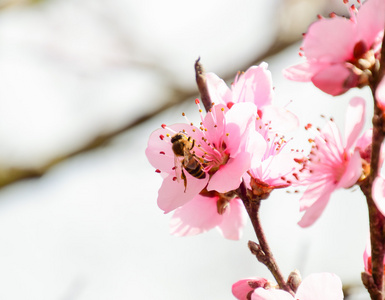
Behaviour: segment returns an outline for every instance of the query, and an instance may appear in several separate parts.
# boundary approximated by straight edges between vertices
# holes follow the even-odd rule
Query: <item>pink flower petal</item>
[[[375,95],[378,107],[379,106],[384,112],[385,110],[385,76],[380,82],[376,90]]]
[[[353,146],[362,130],[365,122],[365,100],[360,97],[355,97],[350,100],[346,114],[345,123],[345,138],[346,144],[345,149],[349,149]]]
[[[382,0],[371,0],[369,1],[365,1],[359,10],[357,17],[357,39],[365,41],[366,45],[368,48],[372,46],[381,31],[382,32],[384,30],[385,20],[385,2]]]
[[[337,275],[330,273],[316,273],[310,275],[303,280],[298,289],[296,295],[296,299],[305,300],[343,300],[342,284],[340,279]]]
[[[219,170],[212,176],[207,187],[208,191],[215,190],[221,193],[225,193],[238,188],[241,182],[243,174],[250,168],[251,162],[251,154],[246,152],[242,152],[235,157],[237,158],[230,158],[226,164],[221,166]]]
[[[179,182],[174,179],[174,174],[171,174],[164,179],[161,187],[158,192],[158,206],[166,213],[167,213],[185,204],[199,194],[206,185],[209,179],[207,175],[205,179],[199,179],[192,177],[189,173],[185,172],[184,173],[187,179],[187,187],[185,192],[184,182],[182,180]]]
[[[354,185],[360,177],[362,173],[362,168],[361,157],[359,151],[360,150],[356,150],[350,159],[348,165],[347,165],[343,175],[340,179],[338,183],[336,188],[348,188]]]
[[[237,198],[235,198],[230,201],[229,205],[226,209],[225,213],[222,216],[222,222],[217,226],[222,235],[227,239],[234,240],[238,240],[242,237],[243,229],[247,222],[247,214],[242,201]]]
[[[270,105],[263,108],[263,115],[262,120],[271,121],[271,127],[273,131],[284,132],[289,132],[298,128],[299,126],[299,120],[297,116],[285,108],[281,107]]]
[[[369,266],[369,258],[371,258],[371,245],[370,238],[368,238],[367,241],[363,254],[364,266],[366,272],[371,273],[371,266]]]
[[[283,74],[287,79],[295,81],[304,82],[308,82],[312,80],[313,75],[330,66],[330,63],[325,63],[313,62],[309,63],[307,60],[306,62],[287,68],[283,70]]]
[[[289,293],[282,290],[276,289],[271,289],[257,288],[253,293],[251,297],[251,300],[294,300],[294,297],[289,294]]]
[[[260,277],[250,277],[252,278],[247,278],[240,280],[232,285],[232,292],[235,297],[239,300],[247,300],[247,294],[254,290],[254,288],[251,288],[249,283],[252,283],[253,286],[264,287],[267,282],[268,282],[267,279]]]
[[[322,182],[324,183],[314,184],[309,186],[300,200],[300,204],[301,206],[300,210],[303,211],[306,206],[306,210],[300,221],[297,224],[302,227],[307,227],[312,225],[320,216],[324,210],[328,203],[332,192],[334,191],[335,187],[332,183],[326,182]]]
[[[338,16],[331,19],[322,19],[312,24],[309,28],[305,36],[303,44],[303,49],[308,60],[317,60],[320,62],[337,63],[347,61],[353,58],[353,50],[356,40],[355,35],[356,33],[354,29],[355,24],[351,20]]]
[[[248,69],[244,74],[239,75],[238,80],[232,85],[233,97],[233,103],[242,102],[252,102],[256,104],[260,108],[271,103],[273,96],[273,88],[271,72],[266,68],[268,67],[267,63],[263,62],[258,66],[253,66]]]
[[[238,153],[248,140],[249,136],[248,132],[250,129],[254,129],[254,126],[258,111],[257,107],[254,103],[247,102],[241,103],[234,104],[230,110],[226,114],[226,131],[225,142],[227,146],[227,151],[234,157]]]
[[[203,125],[206,130],[205,133],[206,138],[210,141],[211,144],[217,145],[217,148],[222,143],[224,136],[226,128],[225,113],[228,113],[232,110],[230,110],[222,104],[220,104],[212,107],[210,112],[207,113],[203,121]],[[227,120],[227,114],[226,117]]]
[[[211,198],[198,195],[190,201],[181,207],[176,209],[170,222],[170,233],[177,236],[187,236],[196,235],[207,231],[215,227],[222,222],[223,216],[219,215],[217,211],[217,203],[218,197]]]
[[[373,183],[372,190],[372,196],[375,203],[377,207],[384,216],[385,214],[385,178],[381,176],[377,176]]]
[[[341,63],[342,64],[335,64],[323,69],[313,75],[312,79],[311,79],[314,85],[324,92],[331,95],[335,96],[340,95],[344,93],[352,87],[356,86],[358,82],[358,76],[352,73],[345,65]]]
[[[216,104],[222,104],[226,105],[228,103],[233,101],[232,96],[232,92],[224,81],[215,74],[213,73],[207,73],[206,76],[207,87],[208,89],[211,101],[215,103]]]

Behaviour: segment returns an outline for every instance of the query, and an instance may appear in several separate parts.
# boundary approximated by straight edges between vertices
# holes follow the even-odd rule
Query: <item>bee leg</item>
[[[195,140],[193,138],[192,143],[192,145],[190,149],[191,151],[193,149],[195,144]]]
[[[184,188],[185,186],[184,192],[186,192],[187,184],[187,179],[184,173],[183,169],[182,168],[181,177],[183,179],[184,183]]]

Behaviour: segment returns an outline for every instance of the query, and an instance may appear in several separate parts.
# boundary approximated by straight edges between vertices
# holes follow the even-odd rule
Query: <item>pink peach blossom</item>
[[[342,288],[342,283],[340,279],[337,275],[330,273],[314,273],[305,278],[299,286],[297,291],[294,297],[287,292],[282,290],[272,289],[256,288],[251,297],[251,300],[291,300],[295,299],[304,300],[341,300],[344,298]]]
[[[334,96],[342,94],[351,88],[356,87],[361,87],[368,84],[370,76],[379,69],[377,61],[380,54],[385,22],[385,0],[367,0],[357,12],[354,6],[349,9],[351,15],[350,20],[333,14],[331,19],[322,18],[311,25],[305,35],[301,49],[306,57],[306,62],[296,65],[284,70],[284,75],[289,79],[297,81],[311,81],[316,86],[323,91]]]
[[[305,158],[303,151],[296,150],[290,147],[289,145],[292,141],[287,142],[283,137],[278,135],[270,126],[269,124],[264,124],[262,120],[258,119],[256,122],[256,129],[264,138],[267,145],[266,150],[262,158],[254,157],[253,158],[250,170],[244,176],[244,180],[256,195],[268,194],[274,189],[287,187],[293,185],[299,185],[299,181],[298,174],[303,167],[302,163]]]
[[[234,103],[250,102],[254,103],[258,106],[259,115],[265,122],[269,122],[276,131],[289,131],[297,128],[299,123],[298,118],[284,107],[279,107],[272,104],[274,93],[271,73],[268,69],[268,65],[265,61],[258,66],[252,66],[245,72],[239,72],[232,83],[230,89],[223,80],[213,73],[206,73],[207,85],[211,100],[216,104],[224,104],[230,109]]]
[[[208,230],[216,226],[227,239],[239,239],[245,220],[245,213],[239,199],[233,199],[234,195],[227,194],[238,188],[241,182],[243,174],[250,168],[252,156],[262,156],[266,146],[263,137],[255,131],[255,120],[257,116],[257,107],[252,103],[238,103],[233,106],[231,110],[222,105],[215,105],[202,119],[201,126],[198,128],[191,124],[176,124],[169,126],[163,126],[151,134],[146,152],[149,161],[164,178],[162,185],[158,193],[158,206],[167,213],[179,207],[171,221],[171,233],[182,236],[197,234]],[[171,137],[181,131],[193,141],[195,145],[190,151],[201,164],[205,174],[204,178],[195,178],[185,171],[186,185],[181,175],[181,168],[176,167],[176,160],[172,147]]]
[[[320,217],[328,202],[333,191],[340,188],[348,188],[355,184],[362,174],[362,169],[360,152],[358,148],[356,150],[356,142],[364,124],[365,102],[362,98],[356,97],[351,100],[349,104],[346,116],[345,129],[345,139],[343,140],[337,127],[333,121],[329,121],[326,125],[315,138],[310,155],[310,157],[302,173],[304,177],[304,184],[309,185],[303,196],[300,200],[300,211],[306,211],[298,224],[302,227],[307,227],[311,225]]]
[[[235,297],[239,300],[247,300],[247,298],[248,294],[252,293],[255,289],[259,287],[266,288],[270,288],[270,283],[267,279],[260,277],[249,277],[251,278],[246,278],[238,281],[232,285],[232,292]]]

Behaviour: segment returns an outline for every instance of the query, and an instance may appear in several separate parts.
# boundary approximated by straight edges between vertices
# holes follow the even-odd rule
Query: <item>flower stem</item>
[[[251,252],[257,257],[258,261],[262,263],[267,267],[274,277],[280,288],[288,292],[294,296],[294,293],[290,287],[285,281],[284,277],[281,272],[273,255],[268,244],[263,230],[261,224],[259,216],[259,210],[261,202],[261,197],[251,197],[247,191],[244,182],[242,182],[240,187],[237,192],[238,195],[242,200],[252,223],[255,232],[258,239],[259,244],[249,241],[248,245]]]

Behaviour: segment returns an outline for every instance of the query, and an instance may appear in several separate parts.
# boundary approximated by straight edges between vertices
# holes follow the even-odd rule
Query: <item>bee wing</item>
[[[177,181],[178,182],[180,182],[180,180],[182,177],[182,162],[180,158],[175,155],[174,158],[175,173]]]

